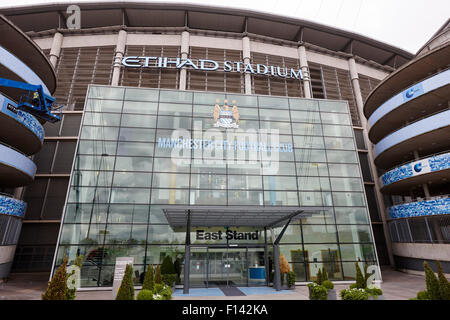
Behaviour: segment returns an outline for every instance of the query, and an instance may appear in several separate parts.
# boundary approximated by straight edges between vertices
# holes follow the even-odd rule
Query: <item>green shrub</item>
[[[327,300],[328,296],[328,290],[322,285],[320,285],[316,283],[310,283],[307,285],[309,289],[309,296],[310,300]]]
[[[160,265],[157,265],[156,269],[154,282],[159,284],[162,284],[161,272]]]
[[[327,287],[327,290],[332,290],[334,288],[334,284],[329,280],[326,280],[322,282],[322,287],[323,285],[326,289]]]
[[[373,287],[375,288],[366,288],[365,290],[369,295],[370,296],[377,297],[383,294],[382,290],[379,288]]]
[[[426,261],[424,263],[424,267],[426,279],[426,286],[429,297],[432,300],[439,300],[441,299],[439,287],[439,281],[435,275],[433,271]]]
[[[322,272],[321,269],[319,269],[316,276],[317,278],[315,282],[320,285],[321,285],[323,280],[322,276]]]
[[[164,287],[164,284],[160,283],[155,283],[154,290],[153,292],[157,294],[159,294],[163,291]]]
[[[437,268],[438,270],[439,290],[441,300],[450,300],[450,286],[449,282],[443,273],[441,266],[439,261],[436,261]]]
[[[41,296],[42,300],[67,300],[67,279],[66,268],[68,259],[65,256],[62,263],[55,273],[50,282],[47,289]]]
[[[291,287],[295,285],[296,276],[295,272],[291,272],[293,271],[289,272],[288,272],[286,276],[287,276],[287,283],[288,287]]]
[[[177,274],[162,274],[162,283],[168,286],[172,287],[172,285],[176,282],[177,278]]]
[[[162,284],[160,284],[156,283],[154,288],[155,288],[153,292],[153,299],[156,300],[170,300],[172,296],[172,291],[170,287]]]
[[[67,288],[66,296],[67,300],[74,300],[76,296],[77,287],[72,289]],[[78,255],[80,256],[77,256],[74,262],[74,266],[75,264],[81,270],[82,267],[83,255]],[[73,271],[69,274],[67,274],[67,278],[75,274],[75,270],[71,270]],[[75,281],[77,280],[72,280],[72,284],[75,284]]]
[[[340,295],[342,300],[368,300],[369,294],[363,289],[359,288],[355,288],[353,289],[345,289],[340,291]]]
[[[116,295],[116,300],[134,300],[134,294],[133,273],[133,268],[131,264],[127,264],[125,271],[125,273],[120,286],[119,289],[117,296]]]
[[[359,266],[358,262],[355,262],[356,276],[356,288],[363,289],[364,289],[368,286],[367,285],[366,281],[365,276],[363,276],[362,272]]]
[[[138,294],[136,298],[138,300],[153,300],[153,292],[151,290],[143,289]]]
[[[176,274],[176,271],[174,265],[170,256],[166,256],[163,261],[161,265],[161,273],[162,275],[171,274]]]
[[[328,278],[328,274],[326,270],[325,265],[322,269],[322,285],[323,283],[323,282],[329,280]]]
[[[154,286],[154,272],[153,265],[149,265],[145,276],[142,288],[144,290],[148,290],[152,291]]]
[[[416,301],[417,300],[429,300],[429,296],[427,291],[425,290],[423,291],[421,291],[417,293]]]
[[[172,296],[172,292],[171,287],[167,286],[165,286],[161,293],[161,294],[163,298],[163,300],[171,300]]]

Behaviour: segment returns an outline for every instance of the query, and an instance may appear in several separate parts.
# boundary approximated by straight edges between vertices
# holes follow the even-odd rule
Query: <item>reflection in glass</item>
[[[125,101],[124,104],[123,109],[123,113],[147,114],[157,114],[157,112],[158,104],[154,102],[141,102],[129,101]]]
[[[115,170],[118,171],[151,171],[152,169],[152,158],[140,157],[117,157],[116,160]]]
[[[265,205],[278,206],[298,206],[298,197],[297,192],[283,192],[271,191],[269,192],[264,192],[264,199]]]
[[[119,142],[117,148],[117,155],[139,156],[152,156],[153,154],[154,144],[152,143],[130,142]]]

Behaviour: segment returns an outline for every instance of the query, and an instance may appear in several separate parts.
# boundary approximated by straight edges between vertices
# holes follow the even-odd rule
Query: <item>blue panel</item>
[[[419,97],[424,94],[445,86],[450,83],[450,70],[447,70],[422,81],[414,86],[410,87],[391,98],[385,102],[375,110],[369,118],[369,122],[372,127],[377,121],[378,121],[389,113],[402,105],[407,102],[411,100]]]
[[[225,296],[225,295],[221,289],[217,288],[190,288],[189,290],[189,294],[185,294],[184,295],[183,290],[176,289],[172,296],[182,297],[186,297],[193,296],[191,297],[198,296]]]
[[[33,178],[36,172],[36,166],[33,161],[23,154],[8,147],[4,145],[0,144],[0,163],[3,163],[7,165],[23,172]]]
[[[26,82],[30,84],[37,85],[42,85],[45,94],[51,95],[48,89],[45,84],[35,72],[29,67],[14,55],[2,47],[0,45],[0,64],[2,65],[14,73]]]
[[[394,132],[383,139],[375,145],[376,154],[377,156],[388,149],[398,144],[418,136],[435,130],[441,128],[445,127],[450,126],[450,109],[413,123]]]
[[[265,280],[266,276],[264,267],[249,267],[249,278],[252,280]]]
[[[450,198],[447,198],[416,202],[398,205],[389,208],[389,213],[391,218],[395,219],[400,218],[435,215],[450,214]]]
[[[26,127],[31,131],[38,137],[41,142],[43,142],[44,136],[44,130],[42,126],[36,118],[28,113],[20,110],[16,109],[17,105],[15,102],[7,98],[0,94],[0,111],[5,114],[13,118]]]
[[[11,215],[19,217],[24,217],[24,216],[26,209],[26,203],[22,201],[9,197],[1,195],[0,196],[0,214]]]
[[[393,169],[383,174],[381,178],[383,186],[386,186],[392,183],[418,175],[433,172],[450,169],[450,153],[447,153],[423,159],[409,163]],[[420,170],[427,167],[428,167],[428,170]],[[417,163],[416,164],[413,169],[413,163]],[[417,165],[420,164],[420,167]]]

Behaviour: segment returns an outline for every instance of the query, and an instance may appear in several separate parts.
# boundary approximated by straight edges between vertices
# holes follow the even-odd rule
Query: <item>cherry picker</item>
[[[40,120],[47,121],[53,123],[61,120],[61,117],[53,113],[60,110],[63,106],[55,107],[53,105],[56,99],[51,96],[44,93],[42,85],[35,85],[8,79],[0,78],[0,87],[5,87],[19,89],[26,92],[20,96],[17,106],[17,109],[30,113]]]

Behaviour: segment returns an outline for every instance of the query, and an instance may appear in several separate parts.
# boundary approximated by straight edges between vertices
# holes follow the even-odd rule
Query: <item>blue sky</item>
[[[167,0],[163,2],[180,3],[188,3],[214,5],[225,7],[242,8],[286,16],[309,20],[364,35],[414,53],[441,27],[450,16],[450,0],[245,0],[208,0],[175,1]],[[70,0],[49,1],[39,0],[1,0],[0,7],[6,7],[45,3],[63,3],[74,4],[82,2],[106,2],[87,0],[76,1]],[[133,0],[132,2],[153,2],[146,0]],[[123,1],[111,0],[117,2],[129,2]]]

